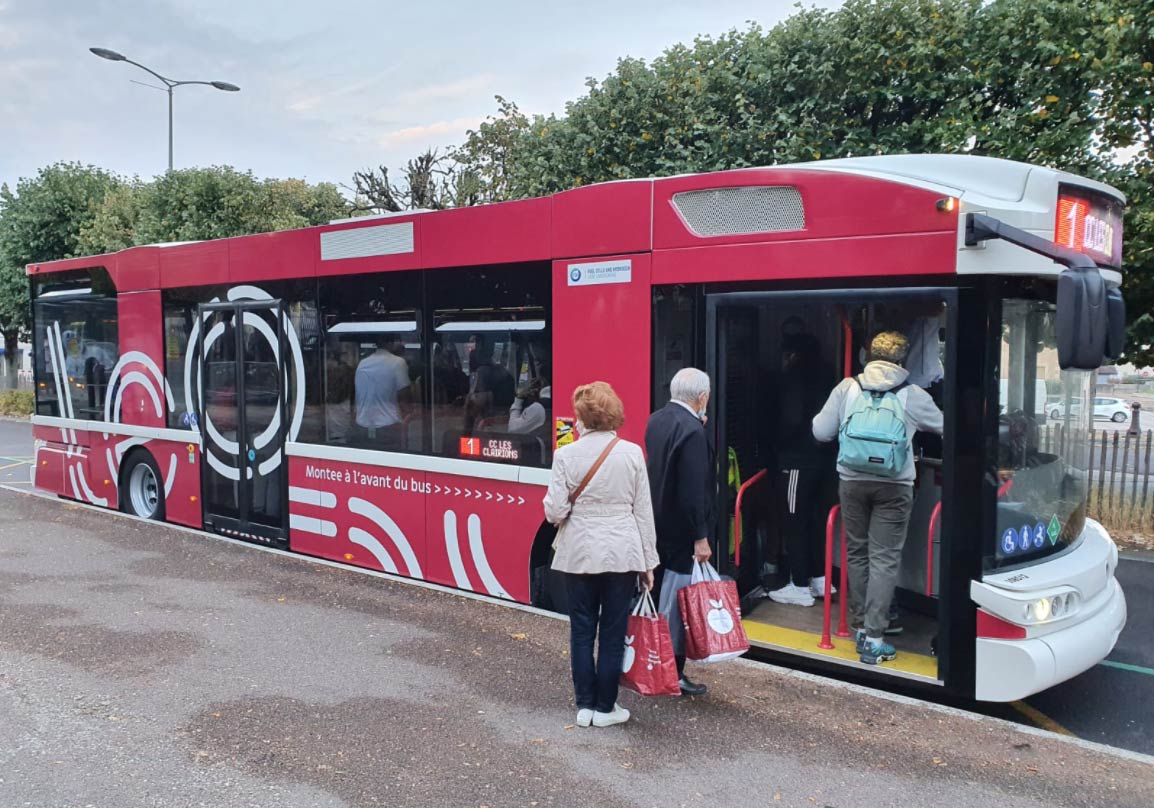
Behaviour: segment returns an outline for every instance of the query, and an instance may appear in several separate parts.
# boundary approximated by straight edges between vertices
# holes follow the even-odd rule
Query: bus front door
[[[926,589],[927,538],[940,520],[942,447],[919,438],[915,497],[892,609],[898,658],[880,667],[863,664],[852,639],[837,636],[843,592],[834,594],[830,642],[823,641],[825,613],[823,606],[827,521],[838,503],[837,442],[819,443],[812,436],[812,420],[841,379],[862,371],[867,335],[890,328],[927,335],[919,348],[939,357],[937,322],[945,323],[945,300],[938,290],[892,290],[885,291],[793,292],[747,292],[706,294],[706,357],[715,392],[710,404],[710,431],[718,446],[718,520],[714,529],[717,567],[737,581],[747,634],[753,644],[768,651],[871,670],[927,683],[939,683],[939,661],[934,655],[939,619],[939,603]],[[834,530],[832,585],[840,586],[840,530]],[[741,493],[740,526],[735,512]]]
[[[286,512],[287,481],[284,457],[285,413],[284,322],[280,301],[210,303],[200,306],[199,317],[204,336],[199,345],[199,418],[202,440],[202,497],[205,527],[228,536],[280,547],[287,546]]]

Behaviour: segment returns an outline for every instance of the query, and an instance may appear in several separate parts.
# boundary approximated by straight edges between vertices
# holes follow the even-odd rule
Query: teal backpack
[[[895,478],[902,472],[908,456],[909,444],[903,402],[898,394],[904,385],[885,391],[866,390],[858,378],[854,378],[859,393],[846,407],[846,413],[839,432],[839,445],[838,464],[847,470],[885,478]]]

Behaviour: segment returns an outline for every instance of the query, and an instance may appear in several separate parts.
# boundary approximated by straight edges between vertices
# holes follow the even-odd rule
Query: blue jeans
[[[577,709],[590,709],[605,713],[612,711],[616,702],[624,655],[624,642],[631,602],[636,589],[637,573],[565,574],[571,625],[570,654]],[[599,633],[599,644],[596,663],[594,659],[594,642]]]

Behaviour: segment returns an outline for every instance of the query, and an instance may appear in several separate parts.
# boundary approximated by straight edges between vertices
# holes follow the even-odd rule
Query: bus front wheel
[[[143,450],[132,454],[126,460],[121,470],[120,501],[120,509],[124,512],[144,519],[163,520],[165,511],[164,492],[161,474],[157,465],[149,453]]]

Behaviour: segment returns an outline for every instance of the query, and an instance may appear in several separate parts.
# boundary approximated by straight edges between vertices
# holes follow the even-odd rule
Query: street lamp
[[[163,76],[151,69],[126,57],[118,52],[108,49],[96,47],[91,47],[90,52],[103,59],[116,62],[126,62],[144,70],[163,83],[168,94],[168,171],[173,170],[173,89],[178,86],[187,85],[204,85],[213,87],[219,90],[230,92],[237,92],[241,89],[233,84],[222,81],[178,81]]]

